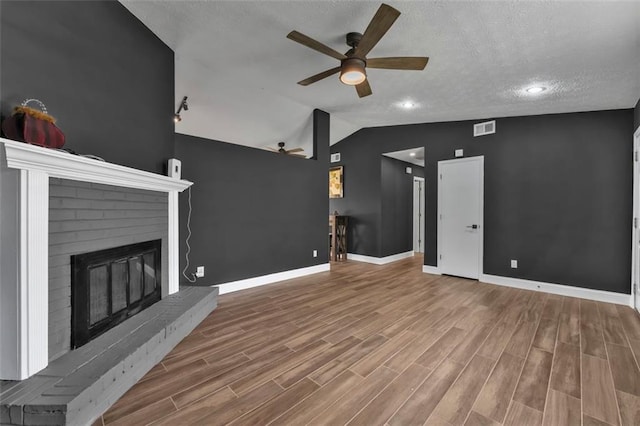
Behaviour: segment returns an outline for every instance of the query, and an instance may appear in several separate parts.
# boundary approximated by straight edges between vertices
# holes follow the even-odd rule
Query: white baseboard
[[[440,271],[439,267],[435,266],[427,265],[423,265],[423,272],[435,275],[442,275],[441,271]]]
[[[256,277],[252,278],[214,285],[219,287],[219,293],[220,295],[246,289],[274,283],[317,273],[330,271],[330,263],[323,264],[276,273]]]
[[[584,288],[529,280],[491,275],[486,274],[482,274],[479,279],[481,282],[523,289],[543,292],[560,295],[586,299],[629,306],[633,306],[632,301],[632,296],[628,294],[618,293]]]
[[[357,254],[347,253],[347,259],[352,260],[380,265],[387,264],[396,261],[414,256],[414,251],[410,251],[402,253],[384,257],[374,257],[362,255]]]

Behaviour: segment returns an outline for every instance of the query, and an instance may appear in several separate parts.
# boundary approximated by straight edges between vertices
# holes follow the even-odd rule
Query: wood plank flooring
[[[218,308],[95,423],[101,425],[267,425],[520,425],[640,425],[640,315],[627,307],[490,285],[452,277],[421,273],[421,256],[382,266],[353,262],[335,263],[329,272],[221,296]]]

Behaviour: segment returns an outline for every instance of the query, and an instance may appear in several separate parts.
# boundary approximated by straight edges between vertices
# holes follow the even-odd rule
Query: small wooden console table
[[[347,230],[348,216],[336,215],[329,215],[330,241],[330,261],[347,261]]]

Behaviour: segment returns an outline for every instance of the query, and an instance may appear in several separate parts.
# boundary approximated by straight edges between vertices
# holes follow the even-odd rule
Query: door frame
[[[635,225],[640,226],[640,197],[639,193],[640,189],[640,166],[639,162],[640,150],[640,127],[634,132],[633,151],[633,197],[632,228],[632,249],[631,282],[631,287],[632,305],[636,310],[640,311],[640,305],[638,302],[638,288],[640,276],[640,254],[637,242],[640,235],[640,229]]]
[[[416,221],[416,208],[426,204],[424,201],[425,197],[425,192],[426,182],[424,177],[413,176],[413,184],[412,188],[413,196],[413,212],[412,216],[413,222],[413,239],[412,243],[415,253]],[[425,249],[425,237],[426,239],[425,224],[426,221],[425,216],[425,210],[423,207],[422,212],[422,216],[419,230],[421,230],[420,237],[422,238],[421,242],[421,246],[422,250],[420,253],[424,253]],[[418,204],[416,207],[415,188],[415,181],[422,181],[422,191],[421,196],[422,200],[418,199]]]
[[[442,179],[442,165],[457,163],[477,161],[480,162],[480,179],[481,179],[479,191],[480,191],[479,228],[479,251],[478,280],[483,276],[484,244],[484,156],[475,156],[455,159],[438,161],[438,187],[437,230],[437,266],[441,273],[441,269],[442,231],[441,223],[442,219],[442,189],[441,185]]]

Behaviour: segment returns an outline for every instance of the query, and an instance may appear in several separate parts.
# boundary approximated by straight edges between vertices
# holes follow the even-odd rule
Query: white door
[[[483,219],[483,196],[484,156],[442,161],[438,163],[439,180],[438,185],[438,264],[442,273],[474,279],[478,279],[482,271]]]
[[[634,178],[633,191],[633,211],[632,240],[632,294],[634,298],[634,306],[640,313],[640,292],[638,291],[640,286],[640,164],[639,160],[640,140],[640,128],[634,133],[634,165],[633,172]]]
[[[416,253],[424,253],[424,202],[425,198],[424,191],[424,179],[419,177],[414,177],[413,188],[413,251]]]

